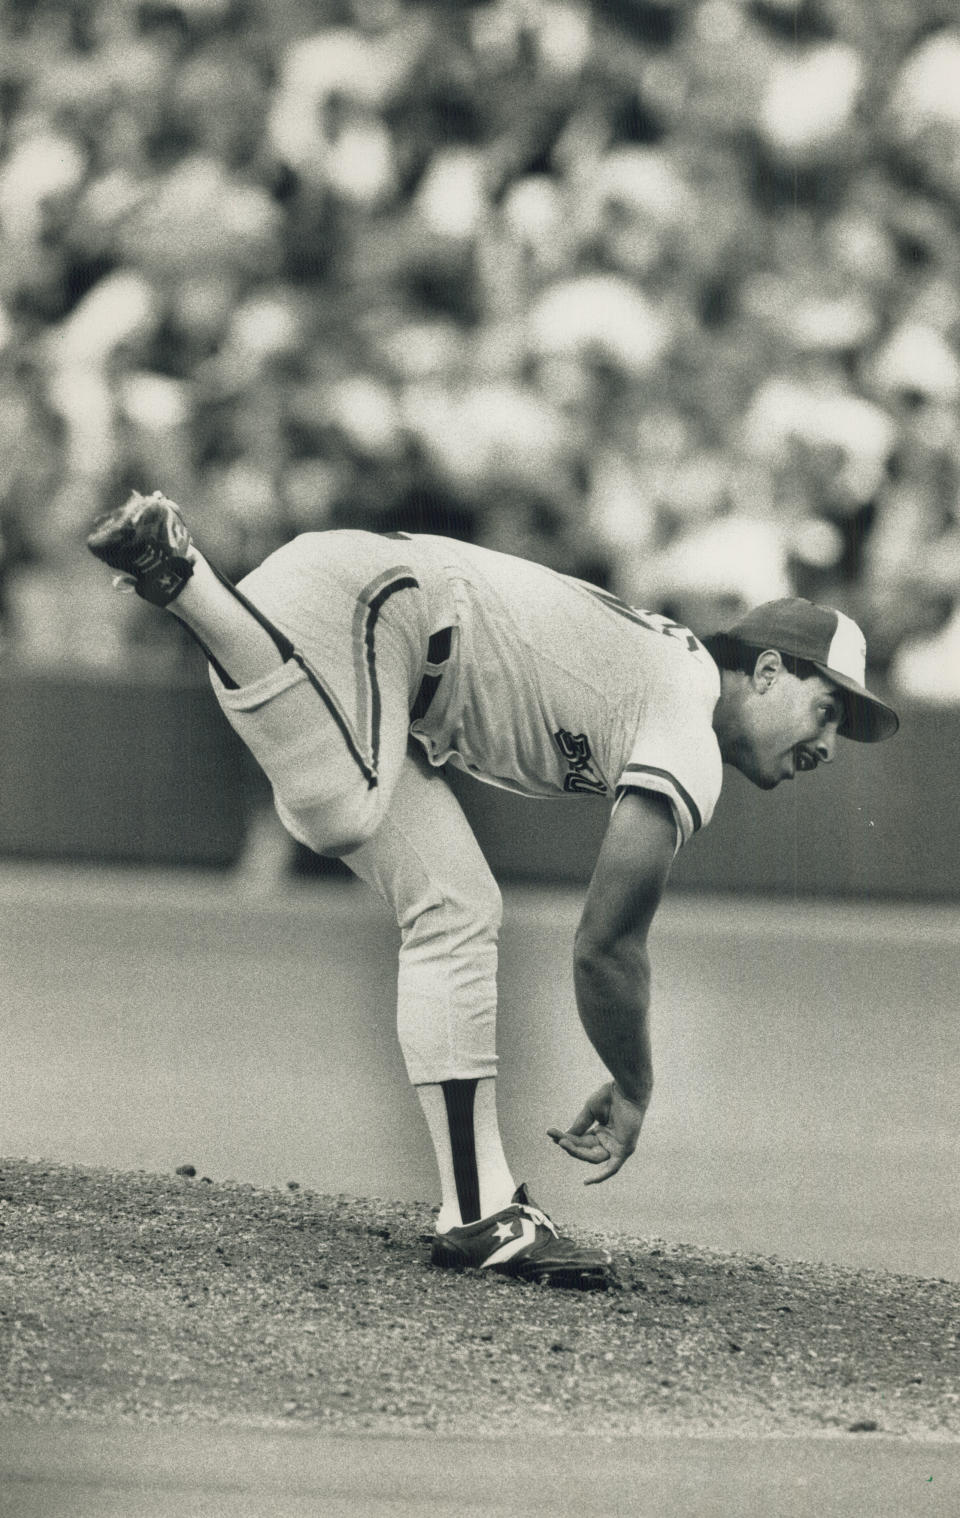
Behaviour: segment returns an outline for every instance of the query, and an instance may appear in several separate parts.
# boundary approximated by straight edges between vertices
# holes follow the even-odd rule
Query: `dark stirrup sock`
[[[479,1177],[477,1161],[474,1122],[474,1103],[477,1084],[477,1079],[444,1081],[441,1085],[445,1101],[449,1128],[455,1181],[461,1218],[463,1225],[479,1220],[481,1214]]]

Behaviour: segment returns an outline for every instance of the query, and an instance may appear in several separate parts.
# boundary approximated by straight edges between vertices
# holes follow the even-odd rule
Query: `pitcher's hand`
[[[568,1129],[548,1128],[548,1135],[570,1155],[586,1163],[603,1167],[597,1174],[588,1178],[583,1184],[597,1184],[607,1179],[618,1171],[636,1148],[646,1109],[627,1099],[613,1081],[609,1082],[593,1093]]]

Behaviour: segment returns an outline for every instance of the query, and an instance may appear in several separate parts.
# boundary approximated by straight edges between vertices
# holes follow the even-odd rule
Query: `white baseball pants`
[[[224,714],[270,779],[279,816],[293,836],[317,852],[338,855],[389,904],[401,931],[398,980],[398,1034],[410,1079],[415,1085],[495,1075],[497,941],[501,917],[500,893],[465,816],[441,772],[432,768],[409,738],[410,715],[449,613],[441,587],[427,583],[404,563],[404,541],[355,532],[307,533],[277,551],[238,585],[244,596],[293,642],[298,656],[266,677],[239,689],[227,689],[212,670],[211,681]]]

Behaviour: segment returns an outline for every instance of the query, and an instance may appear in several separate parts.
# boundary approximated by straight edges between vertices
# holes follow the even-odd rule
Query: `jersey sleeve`
[[[699,669],[691,681],[662,682],[649,691],[643,716],[626,763],[616,785],[617,800],[628,790],[651,791],[665,796],[671,804],[676,822],[678,849],[710,822],[722,783],[722,762],[711,719],[717,693],[715,682],[704,678]]]

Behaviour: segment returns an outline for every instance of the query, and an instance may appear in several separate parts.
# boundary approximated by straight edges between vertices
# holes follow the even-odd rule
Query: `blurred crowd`
[[[838,604],[866,627],[875,675],[927,701],[960,702],[960,35],[955,0],[268,0],[3,0],[0,14],[0,626],[8,654],[113,667],[119,657],[184,658],[175,624],[108,590],[82,543],[87,523],[133,488],[162,490],[185,505],[201,547],[236,576],[297,531],[349,525],[447,532],[546,562],[709,632],[758,599],[795,592]]]

